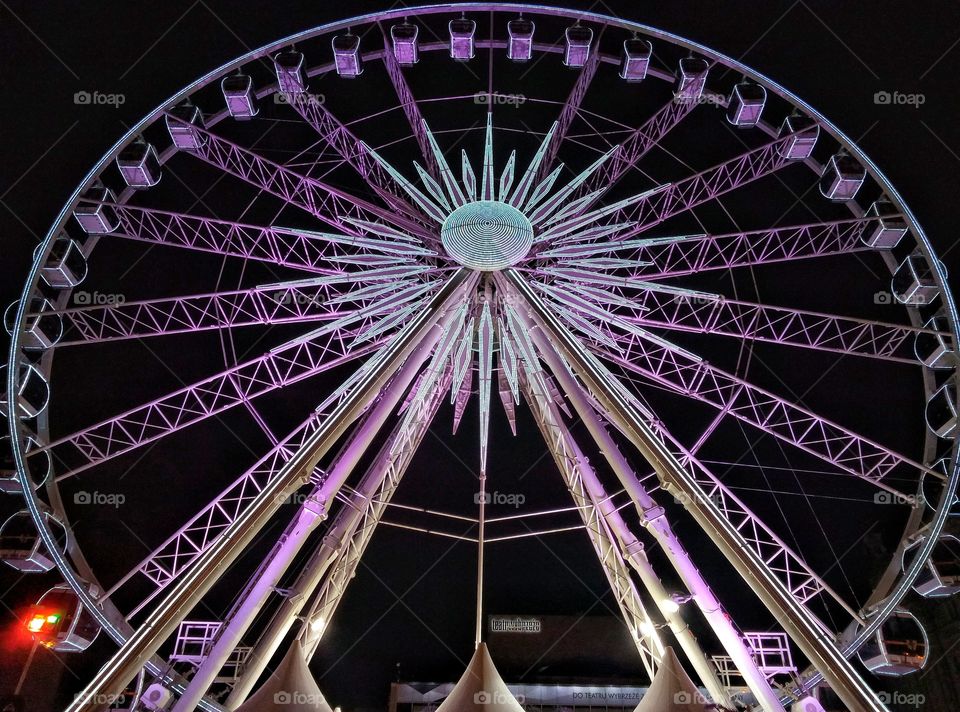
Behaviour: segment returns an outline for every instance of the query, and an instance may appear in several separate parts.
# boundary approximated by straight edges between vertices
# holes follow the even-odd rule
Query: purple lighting
[[[766,91],[761,85],[744,82],[736,85],[730,97],[727,115],[727,120],[733,125],[739,127],[753,127],[759,122],[766,100]]]
[[[248,75],[238,74],[223,78],[221,85],[229,115],[237,119],[243,120],[255,117],[258,111],[253,92],[252,78]]]
[[[334,37],[332,41],[332,45],[336,70],[341,77],[352,78],[359,76],[363,70],[359,51],[360,39],[357,35],[347,34]]]
[[[475,52],[475,47],[474,40],[476,29],[476,23],[472,20],[462,18],[449,21],[450,45],[450,54],[451,58],[459,61],[466,61],[474,58]]]
[[[590,53],[593,36],[593,31],[591,28],[578,25],[574,25],[566,29],[565,36],[566,43],[563,62],[565,66],[575,68],[580,68],[585,66],[589,57]]]
[[[646,77],[652,52],[652,45],[649,41],[633,38],[624,41],[623,48],[623,56],[620,71],[620,77],[630,82],[640,82]]]
[[[535,24],[531,21],[523,18],[519,18],[508,22],[508,31],[509,39],[507,51],[507,56],[511,61],[520,62],[526,61],[530,59],[532,55],[533,37],[535,29]]]
[[[699,100],[705,86],[709,65],[705,60],[693,57],[688,57],[680,60],[679,65],[679,74],[675,96],[680,101],[694,102]]]
[[[146,188],[154,186],[160,181],[161,173],[160,164],[155,150],[151,144],[143,143],[133,143],[121,151],[117,158],[117,164],[123,178],[130,187],[137,188]]]
[[[274,65],[280,91],[289,94],[299,93],[306,90],[306,82],[303,72],[304,54],[291,50],[277,54],[274,59]]]
[[[390,31],[394,55],[398,64],[405,66],[411,66],[417,63],[419,59],[418,37],[419,29],[416,25],[406,22],[392,26]]]

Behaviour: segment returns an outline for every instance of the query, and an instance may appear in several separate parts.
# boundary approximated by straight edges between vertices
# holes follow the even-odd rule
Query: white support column
[[[427,416],[414,423],[413,429],[402,422],[397,425],[388,441],[384,444],[356,490],[341,510],[319,546],[298,576],[290,591],[283,599],[278,610],[250,653],[241,676],[235,684],[224,704],[230,711],[242,704],[249,694],[300,613],[305,601],[334,563],[354,552],[358,555],[364,548],[428,429],[448,387],[450,380],[448,376],[437,383]],[[310,625],[306,618],[303,625]]]
[[[637,404],[616,387],[616,378],[597,361],[543,303],[518,272],[511,269],[498,273],[498,285],[519,300],[520,308],[528,309],[553,362],[551,366],[558,378],[567,372],[560,355],[594,395],[610,421],[623,432],[654,469],[665,489],[682,494],[685,507],[791,636],[803,653],[820,672],[851,712],[887,712],[887,708],[840,651],[835,641],[821,629],[809,612],[795,601],[786,588],[710,501],[694,479],[655,434]],[[642,497],[641,488],[635,478],[625,477],[621,481],[639,507]],[[777,699],[768,709],[783,709]],[[648,521],[664,518],[645,516]],[[687,573],[699,575],[695,568]],[[762,696],[765,709],[767,696]]]
[[[374,360],[343,399],[301,449],[296,452],[274,481],[265,487],[251,507],[232,524],[217,541],[198,557],[191,569],[176,583],[165,598],[69,706],[65,712],[94,712],[103,706],[100,701],[119,695],[127,684],[172,633],[183,619],[277,511],[281,502],[307,482],[319,461],[374,399],[389,379],[436,326],[443,313],[461,297],[465,288],[476,283],[476,276],[462,269],[457,271],[416,318],[412,320]]]
[[[595,510],[600,514],[619,543],[621,553],[630,564],[655,602],[661,614],[715,703],[730,706],[729,695],[680,612],[670,606],[669,595],[646,556],[643,545],[630,530],[619,510],[608,495],[593,468],[563,421],[553,400],[538,391],[537,381],[528,379],[524,386],[526,399],[573,497],[587,523],[587,508]]]

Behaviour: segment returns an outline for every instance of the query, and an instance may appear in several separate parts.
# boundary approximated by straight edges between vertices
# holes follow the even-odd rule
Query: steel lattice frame
[[[224,531],[241,526],[291,462],[307,459],[315,434],[331,427],[326,417],[378,376],[379,358],[443,294],[441,326],[426,369],[408,391],[402,421],[367,477],[377,498],[341,524],[350,542],[341,558],[323,562],[331,571],[306,617],[328,621],[374,528],[448,389],[458,422],[476,390],[481,414],[480,462],[485,471],[491,396],[497,390],[510,421],[524,393],[573,494],[629,625],[650,621],[626,565],[633,539],[585,489],[572,454],[578,451],[556,407],[565,401],[552,376],[540,366],[551,358],[531,340],[524,301],[491,276],[473,275],[472,291],[450,293],[450,281],[463,276],[440,242],[446,216],[474,201],[500,203],[522,213],[536,232],[529,252],[515,262],[515,272],[573,336],[588,363],[619,368],[624,376],[610,387],[644,418],[715,515],[728,523],[809,620],[830,630],[806,605],[821,597],[833,599],[852,619],[835,637],[844,655],[853,655],[897,608],[940,538],[960,475],[952,443],[945,473],[935,469],[936,439],[929,434],[922,455],[906,455],[721,368],[671,341],[671,331],[898,363],[917,363],[911,340],[928,333],[957,344],[958,318],[942,266],[907,205],[867,156],[823,116],[771,80],[707,48],[652,28],[593,14],[528,5],[468,3],[381,13],[316,28],[256,50],[200,78],[142,120],[94,167],[64,207],[37,253],[13,323],[5,401],[17,472],[28,508],[65,578],[115,641],[122,643],[134,634],[129,621],[198,561]],[[445,156],[391,48],[385,24],[408,18],[456,17],[460,12],[487,13],[504,23],[516,13],[592,23],[606,35],[635,33],[706,59],[710,71],[725,66],[759,85],[817,127],[782,131],[761,119],[754,130],[767,138],[707,168],[608,202],[611,187],[632,178],[647,157],[702,104],[727,105],[708,78],[704,101],[673,96],[635,127],[620,124],[613,144],[581,173],[561,179],[556,163],[585,136],[572,133],[575,122],[603,119],[582,108],[594,77],[620,60],[593,47],[537,152],[495,165],[493,143],[503,141],[488,113],[484,156]],[[687,276],[868,251],[862,240],[878,222],[850,199],[851,218],[713,234],[647,237],[644,233],[800,163],[818,173],[824,165],[809,154],[798,159],[789,152],[795,140],[812,137],[853,155],[908,229],[905,238],[927,264],[946,333],[924,323],[918,309],[908,309],[911,326],[753,302],[680,287]],[[908,501],[914,494],[894,474],[918,485],[921,473],[944,479],[943,496],[925,517],[917,510],[909,519],[900,549],[920,539],[919,553],[901,576],[885,575],[864,610],[850,604],[709,469],[697,453],[724,418],[734,419],[825,462],[838,477],[853,477]],[[101,596],[91,592],[96,576],[83,559],[58,552],[44,511],[48,506],[68,522],[56,483],[242,404],[273,440],[273,448]],[[381,63],[406,123],[417,163],[416,174],[381,157],[391,149],[364,134],[364,120],[345,122],[306,92],[284,92],[287,105],[316,138],[314,165],[277,162],[225,134],[227,111],[208,115],[202,128],[170,112],[202,92],[227,74],[295,45],[364,25],[383,38],[386,48],[363,52],[364,63]],[[20,364],[28,359],[50,375],[56,349],[123,340],[283,324],[303,326],[300,335],[175,391],[53,440],[45,410],[29,424],[20,418]],[[228,290],[71,307],[71,288],[44,291],[45,307],[35,311],[41,276],[58,236],[77,233],[72,214],[78,205],[115,212],[116,226],[88,238],[82,249],[85,260],[117,238],[289,269],[302,277]],[[160,150],[161,167],[180,153],[318,220],[314,230],[231,220],[132,204],[132,188],[106,201],[85,197],[125,147],[163,123],[190,137],[193,146]],[[354,361],[363,365],[287,437],[276,439],[251,401]],[[696,444],[683,445],[644,403],[643,388],[653,385],[717,409],[717,417]],[[38,317],[59,318],[68,329],[54,349],[30,349],[28,330]],[[358,196],[315,174],[331,155],[333,167],[348,166],[369,188],[370,197]],[[44,453],[52,454],[58,466],[42,500],[32,487],[27,461]],[[132,611],[122,612],[108,599],[132,579],[149,581],[151,591]],[[197,680],[188,688],[153,659],[150,672],[206,709],[216,709]],[[653,671],[661,646],[652,626],[636,638],[645,664]],[[502,52],[508,41],[498,36],[477,39],[476,48]],[[939,385],[931,369],[917,367],[928,398]],[[340,489],[322,470],[310,468],[318,488]],[[672,73],[650,66],[647,81],[673,80]],[[255,89],[260,100],[277,95],[279,86],[269,83]],[[332,63],[309,68],[313,80],[335,72]],[[446,42],[421,42],[420,53],[449,50]],[[27,453],[22,445],[31,427],[42,444]],[[562,47],[535,42],[535,54],[558,54]],[[605,398],[571,376],[594,405]],[[813,686],[824,672],[810,669],[803,684]],[[881,255],[891,272],[897,266],[890,252]],[[242,595],[233,611],[246,612]]]

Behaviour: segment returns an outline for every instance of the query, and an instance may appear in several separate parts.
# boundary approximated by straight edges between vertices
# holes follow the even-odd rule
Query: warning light
[[[29,631],[36,634],[42,630],[48,619],[48,617],[41,614],[36,614],[27,622],[26,626]]]
[[[52,624],[56,624],[60,619],[60,615],[56,614],[51,614],[46,617],[46,622]]]

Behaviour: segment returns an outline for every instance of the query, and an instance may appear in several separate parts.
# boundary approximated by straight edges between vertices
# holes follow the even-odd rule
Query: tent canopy
[[[235,712],[332,712],[308,668],[300,640],[295,640],[278,667],[263,684],[260,689],[238,708]]]
[[[666,647],[660,666],[648,690],[639,703],[634,712],[703,712],[714,708],[706,705],[709,701],[690,679],[684,670],[672,648]]]
[[[485,644],[481,643],[476,650],[466,670],[451,692],[437,710],[437,712],[524,712],[523,708],[509,690],[495,667]]]

